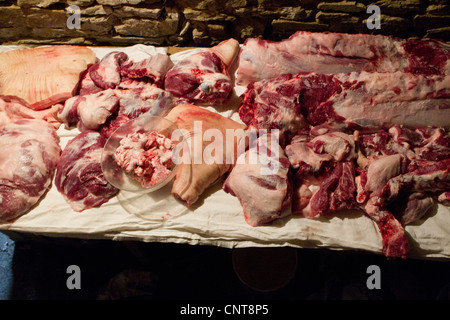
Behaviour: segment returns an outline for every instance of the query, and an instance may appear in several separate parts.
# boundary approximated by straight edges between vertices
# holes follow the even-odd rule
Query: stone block
[[[381,14],[399,16],[407,16],[412,14],[416,14],[422,11],[425,6],[424,0],[382,0],[374,3],[376,5],[380,7]]]
[[[136,5],[141,3],[145,1],[146,0],[97,0],[97,3],[103,5],[117,6],[122,5]]]
[[[46,8],[54,4],[60,3],[58,2],[60,1],[50,0],[18,0],[17,3],[18,6],[23,7],[33,7],[31,6],[42,8]]]
[[[319,32],[323,32],[328,30],[328,24],[326,24],[315,22],[309,22],[295,21],[280,19],[274,19],[271,24],[272,26],[272,36],[273,40],[280,40],[284,39],[288,37],[297,31],[306,31]]]
[[[438,4],[434,5],[430,5],[428,6],[426,11],[428,14],[435,15],[450,15],[450,4]]]
[[[341,23],[346,24],[354,24],[359,22],[359,18],[348,13],[339,13],[325,12],[319,11],[316,15],[315,20],[319,23],[323,24],[327,24],[332,23],[337,24]]]
[[[450,41],[450,26],[448,26],[446,27],[438,28],[427,30],[425,37],[428,38],[436,39],[444,41]]]
[[[133,19],[129,19],[123,20],[121,25],[114,26],[115,31],[120,35],[125,36],[150,37],[156,38],[157,37],[172,35],[176,33],[178,28],[178,20],[167,19],[162,21],[161,20],[139,19],[141,20],[132,18]]]
[[[362,12],[366,10],[366,6],[363,4],[356,1],[342,1],[340,2],[322,2],[317,5],[317,8],[322,11],[347,12],[345,13],[357,13]]]
[[[208,11],[197,10],[189,8],[185,8],[182,12],[184,16],[185,19],[191,21],[200,21],[204,22],[213,21],[233,21],[236,19],[235,17],[220,13],[216,13]]]
[[[113,11],[111,7],[110,6],[97,5],[90,7],[86,7],[80,8],[80,12],[81,16],[103,16],[112,14]]]
[[[21,8],[13,5],[14,6],[4,7],[0,7],[0,27],[16,27],[24,24],[25,18],[25,16]]]
[[[63,10],[53,10],[33,8],[29,10],[29,13],[26,18],[26,22],[27,26],[31,27],[40,28],[66,28],[67,19],[71,16]]]
[[[416,15],[414,18],[414,26],[416,30],[417,31],[422,32],[420,31],[425,31],[429,29],[434,29],[444,27],[449,27],[450,15],[434,15],[426,14],[424,15]]]
[[[128,6],[122,6],[114,9],[114,14],[119,17],[131,17],[138,18],[157,19],[160,17],[163,10],[163,6],[159,5],[160,6],[154,6],[142,8],[138,7]]]

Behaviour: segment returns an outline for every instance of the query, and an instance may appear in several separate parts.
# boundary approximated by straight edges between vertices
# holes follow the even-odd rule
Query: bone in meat
[[[229,68],[237,55],[239,48],[239,44],[237,40],[233,39],[229,39],[210,49],[195,53],[176,63],[174,67],[167,72],[164,85],[166,90],[178,98],[187,103],[208,104],[221,104],[229,98],[232,91],[231,79],[229,73]]]

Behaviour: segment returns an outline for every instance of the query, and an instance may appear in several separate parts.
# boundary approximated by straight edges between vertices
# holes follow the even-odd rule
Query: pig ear
[[[236,57],[239,51],[239,42],[236,40],[231,38],[231,39],[226,40],[211,48],[211,51],[217,55],[222,61],[226,66],[228,70],[229,69]]]

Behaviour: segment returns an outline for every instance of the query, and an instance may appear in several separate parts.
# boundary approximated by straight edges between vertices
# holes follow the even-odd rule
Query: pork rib
[[[27,213],[41,198],[50,186],[60,155],[61,150],[59,144],[59,139],[54,128],[45,121],[37,119],[23,119],[12,123],[6,124],[0,131],[0,149],[8,151],[0,153],[0,222],[11,221]]]
[[[361,71],[391,72],[398,71],[429,74],[450,74],[450,48],[446,44],[433,40],[426,39],[418,40],[406,40],[380,35],[329,33],[316,33],[300,31],[293,34],[290,38],[277,42],[252,38],[247,39],[242,46],[239,57],[239,66],[236,80],[238,85],[245,85],[265,79],[273,78],[284,74],[306,72],[310,72],[328,74]]]
[[[39,110],[47,108],[57,103],[62,102],[76,94],[79,81],[83,73],[88,67],[96,62],[96,54],[90,49],[85,47],[61,45],[63,46],[58,46],[31,48],[0,53],[0,96],[7,100],[16,101],[34,110]]]

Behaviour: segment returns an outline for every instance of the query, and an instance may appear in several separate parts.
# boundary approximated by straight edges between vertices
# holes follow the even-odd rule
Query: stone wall
[[[109,45],[120,46],[140,43],[161,46],[210,46],[233,36],[241,42],[248,37],[257,37],[274,40],[280,40],[288,37],[297,30],[384,34],[402,37],[429,37],[450,41],[450,4],[448,0],[371,0],[345,1],[327,0],[323,1],[305,0],[168,0],[73,0],[60,1],[46,0],[30,0],[8,1],[0,0],[0,41],[4,44],[62,44]],[[367,12],[368,5],[377,4],[381,14],[380,29],[369,29],[367,24],[372,12]],[[70,6],[80,11],[68,11]]]

